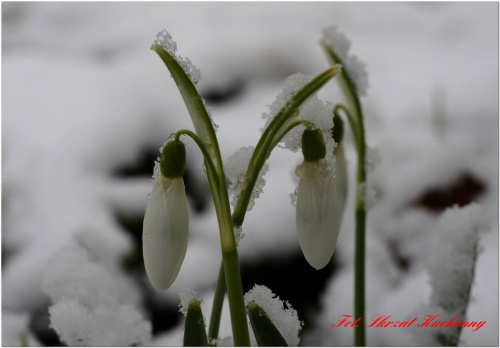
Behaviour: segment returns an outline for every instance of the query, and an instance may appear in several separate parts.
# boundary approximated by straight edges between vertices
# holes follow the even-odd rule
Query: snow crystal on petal
[[[344,64],[346,70],[354,85],[359,96],[363,96],[366,95],[367,90],[369,86],[368,78],[368,74],[366,68],[366,64],[357,57],[353,55],[354,56],[350,56]]]
[[[244,297],[245,303],[254,302],[260,306],[264,310],[285,339],[289,346],[298,346],[300,341],[299,332],[301,330],[303,323],[299,320],[297,312],[287,301],[283,301],[268,288],[261,285],[255,285],[250,291],[246,293]]]
[[[246,175],[247,169],[254,151],[254,147],[252,146],[241,148],[238,150],[227,159],[224,166],[227,177],[230,183],[229,187],[229,191],[234,194],[232,201],[232,205],[234,206],[241,191],[246,183]],[[255,199],[260,197],[260,195],[263,191],[263,187],[267,181],[263,177],[269,169],[268,163],[265,163],[260,172],[252,193],[248,206],[248,212],[252,209],[255,203]]]
[[[187,314],[188,309],[190,301],[194,298],[197,298],[196,294],[193,290],[187,289],[186,290],[180,293],[179,294],[180,301],[179,306],[180,307],[179,312],[183,313],[185,317]],[[199,301],[202,302],[202,300]]]
[[[350,41],[343,33],[339,31],[337,26],[331,26],[323,30],[323,39],[326,43],[344,63],[348,55],[351,45]]]

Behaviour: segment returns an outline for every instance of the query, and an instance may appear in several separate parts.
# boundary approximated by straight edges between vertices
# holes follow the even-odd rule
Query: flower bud
[[[299,242],[302,251],[306,259],[311,266],[318,270],[323,268],[327,265],[331,258],[335,249],[340,227],[342,210],[339,202],[334,178],[325,161],[326,160],[312,161],[305,160],[297,169],[296,172],[300,179],[297,191],[296,216],[296,225]]]
[[[180,141],[174,141],[176,140],[168,142],[164,147],[160,159],[160,165],[161,173],[163,176],[168,178],[181,177],[183,176],[185,170],[186,154],[185,145]]]
[[[321,159],[325,158],[326,152],[326,148],[324,139],[322,134],[320,130],[316,129],[307,129],[303,131],[302,140],[302,150],[305,161],[317,161]]]
[[[344,131],[344,127],[343,122],[340,116],[336,115],[334,115],[333,119],[334,127],[332,130],[332,136],[336,144],[341,144],[343,137]]]
[[[159,291],[165,290],[171,286],[178,274],[186,253],[188,240],[189,222],[188,207],[183,178],[186,154],[184,144],[179,141],[171,141],[164,146],[160,159],[159,170],[155,169],[153,188],[147,204],[143,226],[143,254],[145,267],[148,278],[155,289]]]

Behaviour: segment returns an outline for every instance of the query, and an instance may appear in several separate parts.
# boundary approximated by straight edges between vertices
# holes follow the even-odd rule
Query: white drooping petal
[[[188,208],[184,185],[182,177],[170,178],[163,177],[161,174],[156,177],[151,195],[147,204],[143,227],[143,250],[146,272],[153,287],[160,292],[169,288],[177,276],[186,253],[189,227]]]
[[[334,179],[330,170],[328,170],[324,160],[312,162],[304,161],[301,165],[297,167],[296,173],[300,178],[297,191],[296,214],[296,223],[298,238],[303,254],[311,266],[318,270],[326,266],[330,260],[334,252],[338,236],[341,218],[341,210],[339,206],[337,191]]]

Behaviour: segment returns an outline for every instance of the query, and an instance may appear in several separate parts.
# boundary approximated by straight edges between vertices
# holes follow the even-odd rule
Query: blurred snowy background
[[[329,66],[318,44],[323,28],[337,24],[352,42],[352,51],[368,65],[370,88],[363,99],[368,145],[378,148],[382,160],[370,177],[379,199],[368,215],[367,318],[376,313],[390,315],[395,321],[413,317],[417,306],[428,301],[431,290],[426,266],[440,213],[455,204],[482,203],[490,228],[480,236],[481,247],[468,315],[471,320],[484,320],[488,323],[478,331],[462,330],[463,345],[498,345],[498,3],[83,3],[3,2],[2,11],[2,345],[20,345],[19,333],[28,333],[30,344],[59,345],[59,338],[48,326],[48,306],[57,298],[80,292],[89,299],[113,296],[152,324],[152,345],[181,345],[182,316],[178,311],[178,293],[189,287],[205,300],[204,315],[209,318],[213,291],[220,263],[219,241],[214,211],[198,150],[189,140],[186,178],[191,214],[191,229],[187,255],[174,286],[162,294],[154,292],[146,279],[141,258],[142,223],[155,158],[169,134],[181,128],[192,128],[182,100],[162,61],[149,48],[157,32],[166,28],[177,42],[180,54],[189,57],[202,72],[201,93],[213,110],[223,157],[227,158],[241,146],[256,145],[263,122],[261,115],[279,92],[287,75],[299,72],[317,74]],[[330,328],[340,315],[352,313],[353,185],[333,262],[320,272],[311,268],[302,257],[295,233],[295,217],[289,196],[298,181],[293,172],[301,157],[278,148],[270,158],[264,193],[246,218],[240,251],[245,292],[255,284],[265,285],[296,308],[305,324],[301,345],[352,345],[352,331]],[[367,331],[368,345],[412,345],[412,336],[404,329],[372,328]],[[50,281],[57,274],[46,270],[57,252],[70,261],[63,265],[73,274],[74,288],[68,288],[69,278]],[[339,101],[340,94],[334,80],[319,95],[323,100]],[[351,176],[355,169],[355,153],[347,133],[347,156]],[[103,291],[107,277],[89,277],[111,271],[121,281]],[[231,335],[226,303],[220,336]],[[94,272],[77,268],[91,261]]]

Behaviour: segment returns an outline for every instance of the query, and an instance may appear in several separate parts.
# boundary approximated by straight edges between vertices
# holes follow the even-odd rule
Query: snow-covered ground
[[[177,306],[178,292],[193,288],[204,301],[204,315],[209,318],[213,290],[220,263],[220,249],[215,215],[202,167],[202,157],[192,142],[187,141],[188,169],[192,177],[190,237],[186,258],[175,284],[163,294],[155,294],[142,272],[125,273],[121,260],[138,246],[117,217],[141,221],[151,187],[150,177],[143,175],[116,175],[122,168],[138,166],[145,150],[158,149],[173,131],[193,127],[178,91],[162,61],[149,48],[157,32],[166,28],[178,43],[179,54],[189,57],[202,73],[199,89],[212,107],[224,159],[241,147],[255,145],[265,121],[260,117],[280,91],[287,76],[297,72],[315,75],[329,67],[318,43],[323,29],[336,24],[352,42],[351,50],[366,63],[370,86],[363,100],[368,145],[379,150],[381,161],[369,179],[379,196],[367,219],[367,318],[375,314],[391,315],[395,321],[415,316],[420,305],[428,303],[432,292],[427,271],[441,214],[420,208],[415,202],[428,190],[449,188],[466,175],[483,188],[471,199],[481,204],[489,227],[480,236],[480,251],[467,315],[470,320],[486,321],[486,325],[476,332],[465,328],[461,335],[463,345],[498,345],[498,3],[241,3],[237,2],[199,3],[97,3],[23,3],[3,2],[2,13],[2,345],[20,345],[19,334],[29,325],[28,339],[34,345],[40,340],[37,313],[44,313],[51,302],[40,288],[52,258],[63,247],[84,247],[95,262],[123,278],[126,274],[138,285],[130,289],[132,301],[123,300],[150,321],[150,306]],[[269,259],[284,260],[298,251],[294,210],[289,197],[298,182],[294,170],[301,156],[279,148],[271,155],[263,193],[245,219],[239,251],[243,263],[250,264]],[[345,215],[335,255],[336,270],[318,295],[319,305],[302,337],[302,345],[352,345],[352,330],[330,327],[340,315],[353,314],[353,201],[354,183],[351,179]],[[393,328],[370,328],[367,332],[368,345],[416,345],[411,332]],[[180,322],[172,328],[154,334],[152,345],[181,345],[182,329]],[[341,94],[334,80],[318,94],[324,100],[338,103]],[[356,159],[349,132],[346,141],[348,169],[353,178]],[[225,304],[220,336],[230,336],[228,312]],[[194,208],[196,199],[206,203],[203,211]],[[296,278],[295,285],[298,289],[309,285]]]

